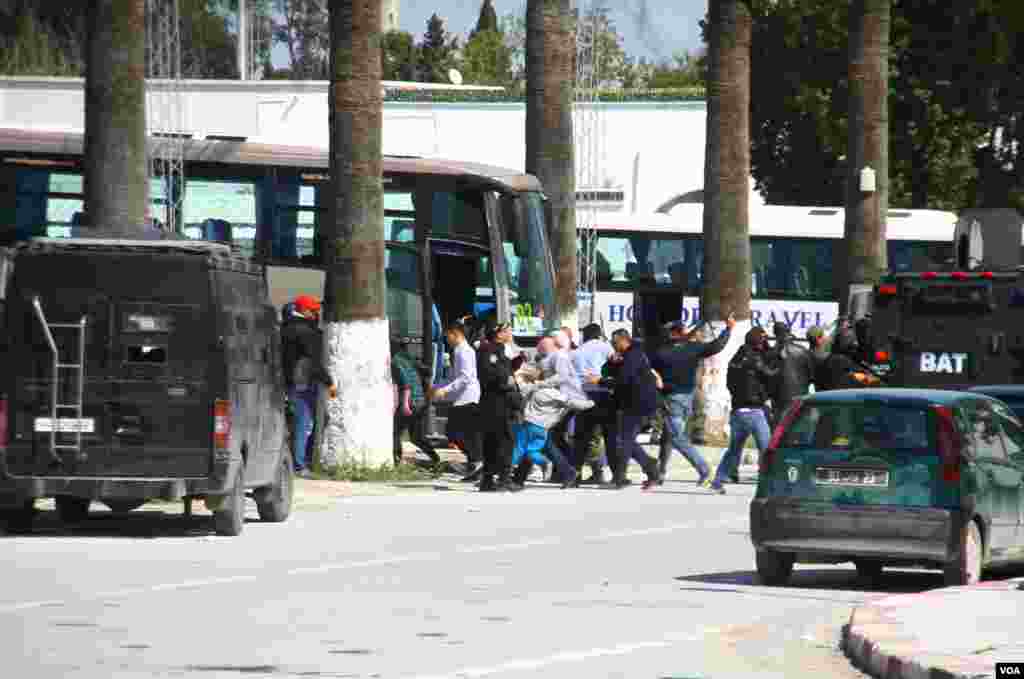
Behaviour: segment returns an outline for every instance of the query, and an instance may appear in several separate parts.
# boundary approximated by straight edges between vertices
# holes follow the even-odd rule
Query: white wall
[[[639,185],[637,207],[640,213],[649,212],[677,194],[703,187],[706,106],[701,102],[669,103],[599,104],[599,114],[600,166],[602,184],[626,189],[626,206],[631,206],[634,159],[639,153]],[[199,137],[210,135],[246,136],[252,142],[328,147],[327,83],[312,81],[184,81],[184,109],[185,129]],[[487,163],[523,171],[525,162],[525,107],[521,104],[419,104],[387,103],[384,114],[384,150],[387,154],[432,156]],[[8,78],[0,80],[0,127],[81,131],[85,122],[81,79]]]

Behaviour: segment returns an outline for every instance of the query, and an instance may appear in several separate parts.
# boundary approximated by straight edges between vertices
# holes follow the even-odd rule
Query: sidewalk
[[[1021,613],[1024,609],[1024,579],[982,582],[974,587],[953,587],[906,595],[891,596],[877,599],[854,610],[849,625],[844,629],[843,648],[855,665],[872,676],[881,679],[970,679],[995,677],[995,662],[1024,662],[1024,635],[1020,628]]]

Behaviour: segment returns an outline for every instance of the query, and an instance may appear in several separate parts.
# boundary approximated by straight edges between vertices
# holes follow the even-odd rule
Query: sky
[[[624,39],[624,46],[628,54],[655,60],[670,59],[673,53],[682,50],[695,50],[701,47],[699,22],[705,14],[708,0],[605,0],[618,30]],[[482,0],[401,0],[399,18],[401,28],[418,37],[425,31],[426,24],[432,13],[436,13],[446,20],[447,31],[464,35],[475,26]],[[524,11],[525,0],[493,0],[498,16]]]

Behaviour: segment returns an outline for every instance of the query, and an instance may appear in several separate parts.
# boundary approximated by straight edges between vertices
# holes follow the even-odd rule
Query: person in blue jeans
[[[773,383],[778,379],[780,371],[777,359],[768,352],[767,334],[763,328],[755,327],[747,333],[744,345],[730,362],[727,375],[727,384],[732,400],[732,411],[730,417],[730,444],[719,465],[711,489],[725,495],[724,483],[738,468],[744,443],[752,435],[759,451],[763,455],[769,443],[770,431],[766,409]]]
[[[319,386],[327,387],[330,398],[335,398],[337,393],[336,387],[330,374],[323,365],[323,341],[318,325],[320,306],[319,300],[309,295],[301,295],[294,302],[290,317],[282,330],[282,362],[288,390],[288,396],[293,409],[293,432],[292,447],[294,469],[299,476],[308,477],[310,472],[307,457],[307,448],[314,429]]]
[[[702,360],[719,353],[725,348],[731,336],[731,330],[736,324],[731,314],[726,321],[726,327],[719,337],[708,343],[693,341],[683,322],[677,321],[669,324],[670,343],[657,352],[651,364],[661,377],[667,412],[666,423],[669,445],[663,446],[659,459],[659,471],[663,483],[672,449],[678,450],[697,472],[699,486],[709,486],[711,481],[708,464],[690,440],[688,432],[689,420],[692,412],[697,370]]]

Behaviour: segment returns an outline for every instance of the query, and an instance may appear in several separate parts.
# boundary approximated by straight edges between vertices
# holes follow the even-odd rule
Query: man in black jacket
[[[330,398],[335,398],[337,391],[331,376],[323,364],[323,344],[322,335],[317,325],[320,308],[319,300],[309,295],[301,295],[294,301],[292,315],[282,329],[282,363],[289,399],[293,408],[293,461],[296,473],[304,478],[310,474],[306,454],[308,444],[314,429],[318,386],[326,386]]]
[[[815,361],[810,351],[799,344],[793,336],[788,325],[778,322],[773,326],[776,343],[774,354],[779,364],[780,372],[779,378],[775,383],[772,398],[773,424],[777,424],[785,414],[793,400],[807,393],[815,375]]]
[[[657,462],[646,453],[637,441],[637,437],[646,419],[654,415],[657,409],[657,388],[654,374],[645,352],[641,346],[634,342],[627,330],[621,329],[612,334],[613,348],[624,357],[614,387],[614,397],[619,416],[619,444],[617,448],[618,462],[616,466],[614,485],[620,489],[630,484],[627,478],[629,460],[634,458],[641,466],[648,478],[643,485],[644,491],[658,485],[659,477]]]
[[[670,343],[658,351],[653,362],[654,369],[661,375],[666,406],[666,426],[662,436],[668,439],[668,445],[662,446],[659,458],[659,474],[664,477],[673,448],[679,451],[698,473],[698,486],[707,486],[710,482],[710,472],[707,462],[691,442],[688,433],[689,420],[692,412],[697,370],[702,360],[722,352],[729,340],[735,321],[731,314],[726,322],[726,327],[719,337],[707,343],[692,340],[683,322],[677,321],[670,325]]]
[[[770,429],[765,410],[769,397],[769,385],[779,377],[779,367],[768,351],[767,333],[761,327],[754,327],[747,333],[744,345],[730,362],[727,375],[727,384],[732,400],[732,410],[730,418],[730,444],[719,465],[711,488],[721,494],[725,494],[724,482],[738,466],[746,440],[752,435],[761,454],[767,449],[770,437]]]
[[[521,489],[512,485],[509,478],[514,444],[511,419],[515,414],[512,402],[512,393],[516,390],[512,380],[513,370],[505,348],[512,339],[512,329],[508,324],[490,322],[485,331],[485,336],[477,352],[477,374],[482,389],[478,408],[479,418],[479,429],[482,435],[484,463],[480,491],[485,492]]]

